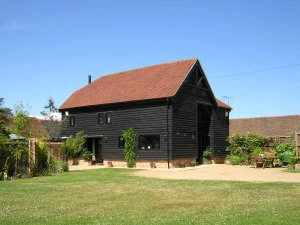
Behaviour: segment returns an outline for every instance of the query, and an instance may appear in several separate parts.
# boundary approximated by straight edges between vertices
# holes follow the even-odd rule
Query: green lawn
[[[290,170],[286,169],[288,170],[284,170],[284,172],[295,173],[300,173],[300,169],[294,169]]]
[[[167,180],[151,179],[130,176],[135,170],[125,169],[101,169],[95,170],[63,173],[52,176],[34,178],[9,182],[0,182],[0,224],[129,224],[255,224],[299,224],[300,206],[300,184],[277,183],[267,184],[240,182]]]

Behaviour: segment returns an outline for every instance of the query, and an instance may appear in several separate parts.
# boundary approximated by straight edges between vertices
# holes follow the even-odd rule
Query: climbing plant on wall
[[[135,131],[131,128],[127,129],[129,130],[124,130],[122,133],[123,136],[125,141],[124,152],[125,156],[125,160],[127,164],[127,167],[131,168],[135,166],[136,160],[135,142],[136,135]]]

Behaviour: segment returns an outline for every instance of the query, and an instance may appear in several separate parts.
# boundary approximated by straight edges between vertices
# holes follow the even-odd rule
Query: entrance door
[[[101,163],[103,162],[102,153],[102,138],[93,139],[95,140],[95,154],[94,152],[95,157],[95,161],[97,162],[101,162]]]
[[[212,111],[212,107],[204,105],[198,105],[197,108],[197,117],[198,125],[197,123],[198,133],[198,157],[197,161],[201,164],[202,163],[203,153],[206,149],[210,147],[210,139],[209,132],[211,120]]]
[[[87,144],[88,150],[92,153],[93,153],[92,161],[94,162],[98,162],[102,163],[103,162],[102,153],[102,139],[101,137],[99,138],[88,138],[87,140]]]

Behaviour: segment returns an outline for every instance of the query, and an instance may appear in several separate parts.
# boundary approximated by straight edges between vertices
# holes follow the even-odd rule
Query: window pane
[[[160,136],[158,135],[140,135],[139,138],[139,148],[142,149],[160,149]]]
[[[106,115],[106,123],[109,123],[107,124],[111,123],[111,119],[112,113],[111,112],[107,112]]]
[[[104,124],[104,115],[106,114],[102,113],[98,113],[98,124]]]
[[[125,144],[125,138],[124,140],[123,136],[119,136],[119,148],[124,148]]]
[[[75,126],[75,117],[74,116],[70,116],[69,118],[69,122],[71,127]]]

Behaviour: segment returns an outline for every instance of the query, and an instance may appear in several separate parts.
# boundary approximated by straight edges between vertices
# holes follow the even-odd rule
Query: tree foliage
[[[3,107],[4,102],[4,98],[0,98],[0,142],[4,142],[7,139],[8,135],[8,131],[7,127],[8,123],[8,115],[11,115],[11,110]]]
[[[229,138],[229,145],[227,149],[227,150],[236,155],[248,155],[250,154],[258,148],[262,148],[267,144],[269,139],[268,138],[257,134],[251,133],[250,133],[246,135],[235,135]]]
[[[18,138],[15,140],[11,140],[12,143],[9,148],[12,157],[15,161],[15,176],[19,175],[18,174],[19,166],[19,162],[21,159],[24,154],[25,156],[28,150],[27,139],[30,135],[28,131],[29,121],[28,112],[25,108],[22,103],[20,103],[14,106],[12,123],[8,126],[8,129],[11,134],[15,134]]]
[[[123,136],[125,140],[125,145],[124,150],[125,156],[125,160],[127,164],[127,167],[131,167],[130,168],[135,166],[136,160],[135,142],[136,135],[135,131],[131,128],[127,129],[129,130],[124,130],[122,133]]]
[[[49,139],[53,139],[57,140],[60,139],[60,132],[64,125],[64,121],[57,121],[54,116],[56,112],[57,113],[58,113],[58,109],[56,108],[54,100],[50,97],[48,100],[48,101],[47,105],[44,106],[44,110],[40,113],[46,118],[46,121],[44,121],[45,128],[47,132],[48,133],[43,135]]]
[[[21,101],[20,103],[15,105],[13,111],[13,117],[12,122],[9,126],[8,129],[11,134],[14,134],[18,136],[22,136],[26,137],[26,138],[30,136],[30,134],[27,128],[28,128],[30,120],[29,122],[29,120],[28,111],[27,111]]]

